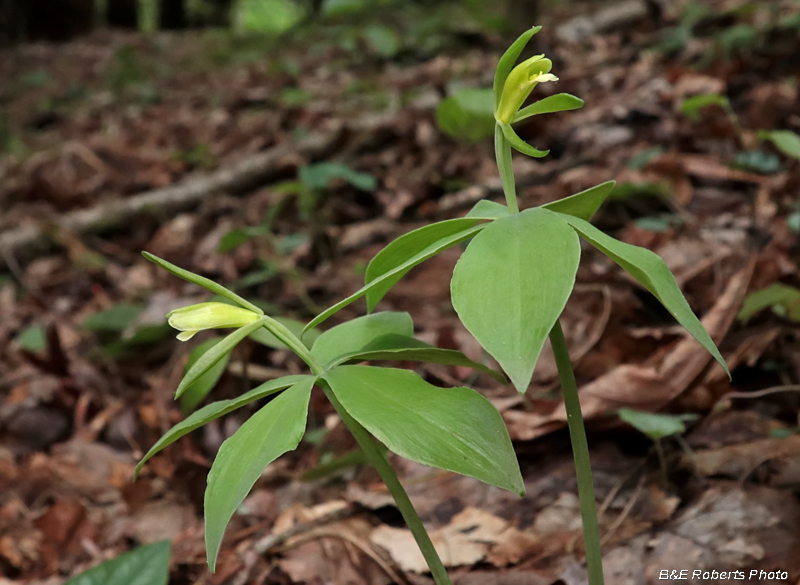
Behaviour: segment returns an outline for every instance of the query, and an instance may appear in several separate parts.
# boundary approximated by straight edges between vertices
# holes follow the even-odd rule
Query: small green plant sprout
[[[436,348],[414,339],[412,321],[407,313],[373,312],[380,301],[409,270],[449,247],[471,240],[457,264],[451,282],[451,301],[462,323],[498,363],[520,394],[527,391],[542,347],[549,335],[558,367],[575,460],[590,585],[603,584],[600,542],[588,449],[574,374],[559,319],[574,286],[581,252],[580,237],[613,260],[659,300],[681,325],[728,371],[722,356],[687,302],[663,260],[653,252],[618,241],[588,223],[615,185],[613,180],[543,206],[519,210],[512,164],[512,149],[537,158],[548,154],[525,143],[512,126],[534,115],[580,108],[584,101],[568,94],[556,94],[526,106],[525,102],[538,83],[556,81],[551,62],[541,54],[514,66],[524,47],[540,26],[523,33],[499,60],[493,87],[496,158],[507,204],[485,200],[478,202],[466,216],[428,225],[401,236],[378,253],[367,266],[364,287],[317,315],[298,336],[248,301],[221,286],[149,254],[145,256],[176,275],[224,297],[250,313],[230,313],[201,322],[188,319],[196,308],[174,314],[186,332],[227,325],[238,328],[205,352],[186,373],[177,390],[178,397],[238,343],[256,331],[269,333],[304,360],[311,373],[272,380],[237,398],[205,405],[166,433],[143,458],[136,471],[157,452],[192,430],[250,402],[269,396],[274,397],[222,445],[209,474],[205,500],[206,540],[209,567],[214,568],[225,527],[266,466],[280,455],[297,447],[305,430],[307,409],[313,386],[321,388],[387,486],[425,558],[437,585],[450,585],[450,579],[417,514],[377,440],[394,453],[420,463],[467,475],[520,495],[525,487],[508,433],[499,412],[479,393],[467,388],[436,388],[411,371],[354,364],[372,360],[405,360],[469,366],[505,382],[504,374],[472,361],[459,352]],[[314,329],[342,308],[364,297],[369,314],[326,330],[311,344]]]
[[[107,561],[72,578],[64,585],[109,585],[113,584],[138,585],[167,585],[169,578],[169,570],[171,551],[171,544],[169,540],[164,540],[140,547]]]
[[[662,485],[667,485],[667,466],[661,438],[674,436],[680,440],[682,447],[689,448],[680,437],[687,430],[685,423],[699,419],[699,415],[694,413],[678,414],[669,414],[640,411],[622,407],[617,413],[619,418],[650,438],[653,442],[658,459],[661,473]]]

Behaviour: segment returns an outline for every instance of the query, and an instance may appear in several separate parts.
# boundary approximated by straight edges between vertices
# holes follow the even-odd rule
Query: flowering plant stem
[[[372,439],[368,431],[347,412],[326,382],[320,379],[319,385],[354,438],[387,487],[422,553],[437,585],[452,585],[445,568],[421,520],[400,481],[387,459]],[[277,335],[280,327],[281,340],[295,350],[302,348],[303,358],[316,376],[324,375],[324,369],[293,334],[274,321],[268,325],[275,325],[279,327],[266,327]]]
[[[437,585],[452,585],[445,568],[421,520],[396,474],[383,453],[379,450],[366,429],[350,416],[327,385],[322,384],[323,390],[343,421],[357,441],[367,458],[374,467],[387,487],[422,553]]]
[[[582,416],[576,382],[564,335],[560,324],[557,320],[549,335],[557,366],[567,417],[568,426],[571,439],[576,470],[578,491],[583,527],[583,532],[589,585],[603,585],[604,581],[596,503],[594,491],[587,439]]]

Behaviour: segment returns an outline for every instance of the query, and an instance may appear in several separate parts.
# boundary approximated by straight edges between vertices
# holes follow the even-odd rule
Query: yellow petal
[[[180,341],[187,341],[193,337],[197,332],[198,334],[198,330],[193,330],[189,331],[182,331],[177,335],[177,339]]]

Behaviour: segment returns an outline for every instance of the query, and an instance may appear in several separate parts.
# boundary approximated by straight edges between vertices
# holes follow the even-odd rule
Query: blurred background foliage
[[[221,28],[241,32],[280,34],[310,21],[321,20],[335,21],[343,19],[374,22],[378,21],[393,22],[400,25],[424,13],[427,20],[431,20],[420,33],[430,33],[430,25],[447,21],[462,24],[470,22],[492,29],[505,29],[510,22],[518,22],[521,14],[527,16],[525,23],[537,14],[540,0],[0,0],[0,42],[5,43],[27,40],[44,40],[64,41],[103,26],[141,30],[146,32],[192,28]],[[396,31],[389,28],[372,28],[368,33],[369,42],[380,47],[385,54],[395,53],[399,45]]]

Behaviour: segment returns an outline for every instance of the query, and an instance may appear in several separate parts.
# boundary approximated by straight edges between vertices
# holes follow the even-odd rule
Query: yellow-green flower
[[[188,340],[198,332],[206,329],[223,328],[239,328],[259,319],[259,315],[247,309],[217,302],[206,302],[184,307],[171,311],[167,316],[169,325],[181,332],[176,336],[179,340],[184,341]]]
[[[552,61],[541,55],[530,58],[514,67],[505,81],[496,115],[496,119],[501,123],[510,124],[514,116],[538,83],[559,80],[556,76],[549,73],[552,67]]]

